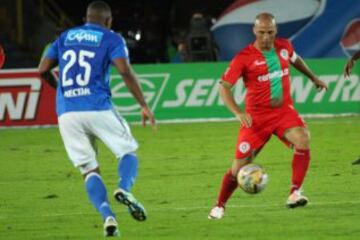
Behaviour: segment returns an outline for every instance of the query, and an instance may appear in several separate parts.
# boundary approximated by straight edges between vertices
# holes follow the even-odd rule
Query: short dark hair
[[[109,5],[106,2],[97,0],[98,1],[94,1],[89,4],[87,8],[93,10],[97,10],[103,12],[110,12],[111,14],[111,9]]]

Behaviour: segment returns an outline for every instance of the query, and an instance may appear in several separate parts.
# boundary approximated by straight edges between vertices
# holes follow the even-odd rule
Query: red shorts
[[[270,138],[272,134],[277,135],[280,140],[290,147],[291,143],[284,138],[284,134],[287,129],[295,127],[305,127],[306,125],[304,121],[292,106],[284,108],[272,110],[268,112],[260,114],[250,114],[252,118],[252,126],[249,128],[241,127],[240,130],[236,146],[235,157],[236,159],[240,159],[245,158],[255,153],[256,150],[260,150],[263,146]]]

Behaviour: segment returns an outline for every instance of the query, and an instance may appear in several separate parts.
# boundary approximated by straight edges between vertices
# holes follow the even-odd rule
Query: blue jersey
[[[128,59],[128,52],[125,41],[119,34],[98,25],[88,23],[82,26],[73,28],[66,31],[51,45],[46,55],[49,58],[58,60],[59,68],[59,78],[57,90],[56,103],[57,112],[58,116],[66,112],[81,111],[98,111],[112,109],[111,94],[109,83],[109,70],[112,60],[118,58],[124,58]]]

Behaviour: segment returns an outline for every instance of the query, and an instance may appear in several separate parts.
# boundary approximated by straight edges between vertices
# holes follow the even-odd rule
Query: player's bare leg
[[[250,156],[246,158],[240,159],[235,159],[233,162],[231,169],[228,170],[225,174],[223,178],[220,191],[218,197],[216,205],[212,208],[208,216],[209,219],[219,219],[223,218],[225,211],[225,206],[228,200],[236,189],[238,185],[236,176],[242,167],[252,162],[256,155],[258,154],[259,150],[257,150]]]
[[[305,206],[308,202],[308,199],[302,195],[301,188],[309,166],[310,160],[310,136],[309,132],[306,128],[302,127],[295,127],[287,130],[284,135],[287,140],[293,144],[294,148],[294,152],[292,164],[292,184],[289,197],[286,204],[289,208],[293,208],[301,206]]]

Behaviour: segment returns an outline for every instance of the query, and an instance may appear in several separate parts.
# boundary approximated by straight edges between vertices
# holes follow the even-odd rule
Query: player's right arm
[[[39,75],[40,73],[41,77],[47,81],[49,85],[56,89],[57,86],[57,82],[54,76],[52,75],[51,70],[53,68],[58,64],[58,54],[57,50],[58,46],[58,41],[60,40],[56,40],[48,49],[46,54],[45,55],[41,60],[38,67]]]
[[[38,69],[39,73],[44,80],[46,80],[50,86],[56,89],[57,85],[57,82],[54,76],[52,75],[51,70],[53,68],[57,65],[57,61],[54,61],[56,60],[45,57],[43,58],[42,58],[38,67]]]
[[[225,104],[228,108],[235,116],[240,122],[242,126],[249,128],[252,124],[252,119],[250,114],[241,111],[236,102],[234,98],[233,94],[231,90],[241,76],[244,67],[242,59],[237,56],[231,61],[230,65],[224,74],[221,81],[220,80],[219,92]]]
[[[236,103],[231,90],[232,86],[227,83],[228,82],[222,81],[220,82],[219,91],[221,96],[225,104],[228,108],[235,116],[240,122],[241,124],[242,125],[248,128],[252,126],[252,120],[251,116],[247,113],[240,110]]]

